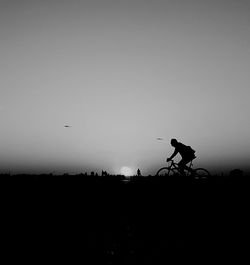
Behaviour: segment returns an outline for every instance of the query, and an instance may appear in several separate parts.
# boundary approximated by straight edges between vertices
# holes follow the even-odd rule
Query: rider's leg
[[[181,175],[185,175],[184,168],[185,170],[186,166],[187,163],[185,159],[182,159],[178,164],[180,171]]]
[[[193,173],[196,171],[191,168],[191,163],[189,166],[185,165],[185,169],[187,169],[191,174],[195,174]],[[193,159],[195,159],[195,157],[191,157],[186,159],[187,163],[190,163],[188,162],[192,163]]]
[[[191,172],[191,174],[194,172],[193,169],[189,168],[191,167],[186,165],[194,159],[192,158],[183,158],[178,164],[181,174],[183,175],[185,174],[184,170],[189,170],[187,171]]]

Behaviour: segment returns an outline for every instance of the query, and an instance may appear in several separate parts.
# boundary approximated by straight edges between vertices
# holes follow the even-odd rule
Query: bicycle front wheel
[[[156,176],[172,176],[177,174],[177,171],[168,167],[164,167],[160,169],[159,169],[156,174]]]
[[[210,175],[209,171],[203,168],[198,168],[196,169],[195,170],[195,178],[198,179],[205,179],[209,177]]]

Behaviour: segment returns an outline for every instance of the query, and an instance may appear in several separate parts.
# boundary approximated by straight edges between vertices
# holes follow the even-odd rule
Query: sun
[[[122,167],[120,171],[122,175],[123,175],[127,177],[128,176],[132,176],[133,174],[133,170],[130,168],[125,166],[123,167]]]

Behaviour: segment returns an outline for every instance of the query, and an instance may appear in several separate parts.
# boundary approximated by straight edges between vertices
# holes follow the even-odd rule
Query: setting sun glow
[[[122,175],[127,176],[132,176],[133,174],[133,172],[131,168],[127,167],[122,167],[120,171]]]

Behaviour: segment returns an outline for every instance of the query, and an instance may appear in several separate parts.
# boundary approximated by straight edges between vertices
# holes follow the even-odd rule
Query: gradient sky
[[[120,173],[121,167],[127,166],[134,170],[141,169],[142,174],[154,174],[156,169],[164,165],[166,159],[174,151],[169,142],[173,137],[194,148],[198,157],[195,161],[195,166],[205,167],[212,171],[248,167],[250,155],[250,124],[249,120],[250,106],[250,1],[246,0],[159,0],[149,1],[93,0],[85,1],[69,0],[0,0],[0,141],[0,171],[23,172],[66,172],[75,173],[94,170],[99,172],[103,169],[111,173]],[[164,141],[157,141],[156,137],[162,137]],[[66,124],[73,127],[65,128]]]

